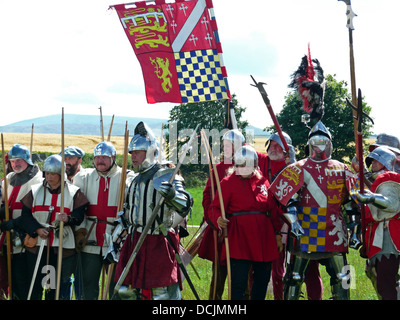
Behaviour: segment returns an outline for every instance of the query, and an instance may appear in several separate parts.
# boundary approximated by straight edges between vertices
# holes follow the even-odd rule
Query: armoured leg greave
[[[332,293],[332,300],[350,300],[350,283],[351,279],[348,274],[345,270],[345,265],[347,265],[346,258],[345,254],[337,254],[327,259],[326,269],[330,277],[330,281]]]
[[[284,279],[284,300],[298,300],[301,292],[301,287],[304,281],[304,274],[309,262],[309,259],[302,258],[297,256],[294,256],[285,274]]]

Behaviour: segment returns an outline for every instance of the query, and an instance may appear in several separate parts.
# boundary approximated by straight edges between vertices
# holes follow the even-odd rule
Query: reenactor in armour
[[[176,300],[181,299],[181,275],[173,247],[179,248],[179,239],[176,228],[189,212],[193,203],[192,197],[185,189],[183,178],[177,174],[170,185],[169,181],[175,169],[161,166],[157,159],[158,148],[154,135],[149,127],[141,121],[136,127],[128,148],[130,153],[134,170],[137,174],[132,180],[128,187],[123,218],[127,227],[128,234],[121,249],[116,269],[115,280],[118,281],[155,207],[163,196],[164,201],[156,218],[150,229],[127,274],[119,291],[120,299],[131,299]],[[160,231],[161,226],[169,231],[167,237]]]
[[[11,267],[12,279],[12,288],[13,300],[26,300],[28,294],[30,279],[28,279],[26,256],[23,244],[26,233],[19,225],[22,208],[21,200],[30,190],[33,185],[41,183],[43,179],[43,175],[38,166],[32,162],[30,152],[26,146],[20,144],[16,144],[8,151],[8,161],[11,167],[11,172],[7,174],[7,186],[10,220],[1,224],[1,231],[11,230],[12,252],[12,262]],[[5,195],[4,192],[4,179],[2,185],[2,205],[0,213],[0,218],[2,222],[5,218],[4,199]],[[0,235],[0,239],[3,239],[5,232]]]
[[[28,275],[29,279],[28,284],[34,283],[30,298],[31,300],[42,300],[43,292],[43,282],[39,272],[34,278],[34,272],[37,261],[39,261],[39,271],[46,265],[51,266],[57,271],[57,265],[58,249],[60,242],[60,237],[63,237],[62,244],[62,264],[60,281],[60,300],[69,299],[69,295],[65,296],[62,294],[67,291],[61,289],[69,284],[71,272],[73,272],[76,264],[75,239],[73,231],[74,226],[78,225],[83,221],[89,201],[77,187],[64,181],[64,197],[63,212],[61,212],[61,202],[62,198],[61,191],[62,158],[58,155],[51,155],[44,161],[43,170],[45,177],[42,183],[33,185],[28,193],[21,201],[23,205],[21,219],[21,226],[28,234],[31,238],[29,242],[26,242]],[[55,297],[55,288],[50,285],[45,291],[45,300],[53,300]],[[46,247],[46,254],[38,255],[40,246]],[[63,234],[60,234],[60,221],[64,222]]]
[[[342,213],[342,204],[348,200],[349,196],[350,185],[355,183],[356,177],[345,164],[331,158],[332,144],[330,131],[319,120],[311,130],[308,137],[309,151],[308,157],[286,167],[273,182],[270,189],[278,201],[286,207],[287,213],[284,214],[291,226],[291,231],[295,236],[289,248],[294,257],[285,275],[284,299],[293,300],[299,298],[301,286],[304,280],[304,274],[311,259],[316,260],[326,267],[328,274],[330,275],[333,299],[349,299],[349,287],[341,285],[347,280],[347,275],[343,272],[343,268],[346,264],[346,254],[348,250],[348,234]]]
[[[79,299],[92,300],[97,300],[100,292],[99,281],[103,266],[108,265],[108,261],[104,260],[110,243],[110,239],[114,228],[114,222],[117,217],[120,182],[122,169],[115,163],[116,155],[116,150],[112,143],[103,141],[96,145],[93,152],[93,156],[94,168],[88,168],[80,170],[78,174],[74,177],[73,184],[81,189],[90,202],[84,222],[76,228],[79,234],[83,229],[84,238],[80,241],[84,243],[79,246],[82,264],[82,271],[76,273],[77,279],[77,285],[83,289],[79,293]],[[115,283],[111,281],[109,292],[111,297]]]

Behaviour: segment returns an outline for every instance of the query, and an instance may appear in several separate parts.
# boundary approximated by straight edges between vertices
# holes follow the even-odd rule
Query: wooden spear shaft
[[[100,126],[102,141],[104,141],[104,132],[103,119],[102,112],[102,108],[101,106],[99,107],[100,111]]]
[[[64,199],[65,165],[64,139],[64,108],[62,108],[61,131],[61,154],[62,158],[61,167],[61,197],[60,210],[60,214],[64,214]],[[62,262],[63,240],[63,234],[64,222],[60,220],[59,229],[59,242],[58,253],[57,274],[56,295],[55,300],[59,300],[60,287],[61,277]]]
[[[34,127],[34,123],[32,123],[31,133],[30,146],[30,157],[32,161],[33,144]]]
[[[356,87],[355,68],[354,56],[353,43],[352,29],[349,28],[349,44],[350,62],[350,66],[351,86],[352,98],[352,102],[354,106],[357,106],[357,91]],[[357,111],[353,109],[354,127],[354,133],[356,145],[356,152],[357,158],[360,162],[360,157],[359,150],[358,143],[359,145],[358,138],[358,126]]]
[[[227,268],[228,290],[228,299],[231,300],[231,275],[230,256],[229,243],[228,239],[227,230],[228,229],[224,228],[223,233],[226,251]],[[216,182],[219,199],[222,219],[226,219],[225,210],[223,201],[222,194],[219,177],[218,174],[215,163],[212,160],[213,169]],[[211,149],[207,139],[203,139],[204,143],[206,144],[206,148],[208,148],[211,161],[213,157]],[[202,128],[201,132],[203,132],[203,136],[205,135]]]
[[[1,133],[2,158],[3,162],[4,186],[4,193],[5,215],[5,221],[8,221],[10,217],[9,214],[8,192],[8,188],[7,175],[5,157],[4,142],[3,133]],[[11,265],[11,240],[10,231],[6,231],[6,236],[7,258],[7,268],[8,274],[9,296],[9,300],[12,300],[12,288]]]
[[[113,114],[110,127],[107,140],[109,143],[111,139],[111,134],[114,120],[114,116]]]
[[[216,294],[217,283],[218,273],[218,237],[217,230],[213,228],[214,249],[214,275],[212,293],[213,300],[215,300]],[[212,164],[211,166],[212,159],[210,159],[210,155],[209,154],[207,146],[205,149],[206,156],[208,160],[209,170],[209,175],[211,186],[211,201],[213,201],[215,196],[214,183],[214,179],[212,175]],[[201,131],[201,139],[206,146],[204,139],[208,139],[207,138],[204,131]]]
[[[117,212],[119,212],[123,209],[125,197],[125,184],[127,168],[128,158],[128,145],[129,135],[129,131],[127,128],[128,124],[126,121],[124,140],[124,147],[123,162],[121,171],[120,186]],[[102,296],[102,300],[106,300],[107,298],[107,293],[108,293],[111,282],[112,275],[114,270],[114,263],[111,263],[108,268],[107,275],[107,279],[105,289]]]

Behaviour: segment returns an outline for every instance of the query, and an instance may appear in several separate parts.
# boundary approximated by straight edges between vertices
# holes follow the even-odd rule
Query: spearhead
[[[347,7],[346,16],[347,14],[347,22],[346,27],[351,30],[354,30],[353,22],[353,18],[358,15],[354,13],[351,7],[351,0],[339,0],[337,1],[342,1],[346,3]]]
[[[257,87],[259,91],[262,96],[263,99],[266,104],[266,105],[270,105],[270,101],[268,97],[268,95],[263,86],[267,84],[262,82],[257,82],[252,75],[250,75],[254,83],[255,84],[251,84],[251,86]]]

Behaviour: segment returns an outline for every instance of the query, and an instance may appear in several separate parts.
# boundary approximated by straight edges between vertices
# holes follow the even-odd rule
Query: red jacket
[[[285,160],[279,161],[271,161],[267,154],[257,152],[258,156],[258,163],[261,173],[271,184],[274,179],[279,173],[286,165],[286,161]]]
[[[369,259],[382,250],[382,248],[373,245],[375,234],[379,224],[379,222],[374,220],[371,214],[371,212],[368,206],[366,206],[365,215],[366,230],[365,239],[366,252]],[[400,213],[396,214],[396,215],[389,219],[388,224],[389,232],[394,245],[399,252],[400,246]],[[400,174],[394,172],[388,171],[378,176],[372,185],[370,191],[375,193],[379,185],[384,182],[391,181],[395,182],[400,183]]]
[[[281,226],[278,216],[276,203],[273,197],[268,194],[269,183],[265,177],[258,178],[256,175],[248,179],[244,179],[234,173],[221,180],[221,186],[223,202],[226,216],[229,221],[228,228],[228,239],[231,258],[266,262],[274,260],[279,257],[275,235],[275,231],[279,231]],[[221,215],[220,199],[216,196],[209,209],[208,215],[214,225],[217,225],[217,220]],[[224,247],[221,252],[220,264],[226,264],[226,252]],[[232,214],[250,211],[265,212],[265,214],[246,214],[232,215]]]
[[[210,176],[207,181],[206,186],[203,192],[203,199],[202,203],[204,212],[204,219],[209,225],[205,230],[200,245],[198,252],[199,257],[212,261],[215,261],[215,254],[214,231],[216,230],[209,219],[208,210],[212,202],[212,188]],[[218,176],[220,181],[227,176],[227,170],[235,164],[228,162],[224,163],[224,160],[216,165]],[[218,197],[218,193],[214,175],[214,171],[212,170],[211,174],[214,190],[214,197]],[[220,238],[217,245],[218,246],[217,251],[220,252],[222,248],[222,242]]]

